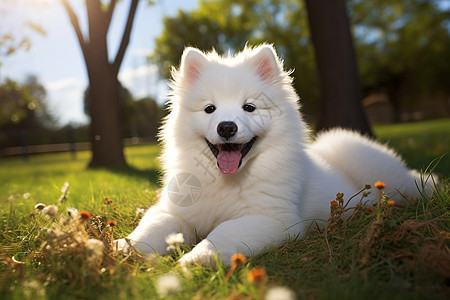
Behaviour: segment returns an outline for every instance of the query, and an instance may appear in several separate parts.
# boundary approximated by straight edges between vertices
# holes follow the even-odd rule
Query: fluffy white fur
[[[402,201],[399,192],[412,198],[420,196],[415,183],[420,182],[419,173],[408,170],[396,154],[386,147],[352,132],[339,129],[320,134],[314,143],[308,143],[308,131],[299,112],[298,97],[293,88],[289,74],[283,70],[282,63],[271,45],[262,45],[256,48],[247,48],[238,55],[222,57],[214,53],[205,54],[196,49],[188,48],[183,53],[180,70],[174,70],[171,97],[171,111],[162,129],[164,185],[159,201],[147,211],[137,228],[128,237],[135,248],[144,253],[156,253],[165,254],[167,246],[165,239],[169,234],[182,232],[187,243],[194,243],[197,235],[204,239],[180,259],[181,264],[199,263],[211,266],[215,253],[227,264],[234,253],[239,252],[247,256],[256,255],[266,247],[281,245],[286,240],[304,233],[313,220],[324,221],[329,216],[330,203],[338,192],[343,193],[347,199],[367,184],[380,180],[386,183],[386,192],[397,201]],[[234,121],[239,129],[227,142],[243,145],[256,136],[257,140],[242,162],[237,172],[233,174],[222,174],[218,167],[216,158],[206,143],[205,138],[213,144],[220,144],[225,142],[216,129],[222,121]],[[179,206],[169,198],[168,183],[176,176],[184,173],[192,174],[201,182],[201,197],[190,206]],[[242,106],[249,103],[255,106],[256,110],[252,112],[245,111]],[[216,110],[210,114],[203,111],[207,105],[214,105]],[[119,240],[119,247],[127,248],[126,240]],[[373,191],[367,200],[374,201],[377,193]]]

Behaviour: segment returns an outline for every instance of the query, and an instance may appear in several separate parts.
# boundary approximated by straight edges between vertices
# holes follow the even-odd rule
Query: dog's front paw
[[[205,239],[192,249],[192,251],[186,254],[179,259],[179,263],[183,268],[194,264],[200,264],[206,267],[216,267],[216,262],[215,257],[217,253],[215,247],[211,243],[211,242]]]

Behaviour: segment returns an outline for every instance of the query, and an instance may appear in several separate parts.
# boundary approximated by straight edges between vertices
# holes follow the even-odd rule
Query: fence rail
[[[77,143],[62,143],[54,144],[34,145],[11,147],[0,149],[0,157],[17,156],[26,156],[32,154],[50,153],[59,152],[73,152],[91,149],[91,142],[79,142]],[[125,146],[131,145],[135,145],[145,143],[150,143],[155,141],[149,138],[142,138],[134,137],[132,138],[127,138],[122,141]]]

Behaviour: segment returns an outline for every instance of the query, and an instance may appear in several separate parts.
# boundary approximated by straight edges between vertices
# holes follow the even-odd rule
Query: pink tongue
[[[217,157],[219,168],[223,174],[233,174],[238,170],[240,161],[242,155],[240,151],[220,151]]]

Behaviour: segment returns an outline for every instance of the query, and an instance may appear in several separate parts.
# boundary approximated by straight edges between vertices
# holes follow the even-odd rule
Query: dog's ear
[[[272,82],[277,79],[281,72],[283,68],[282,63],[279,59],[272,45],[265,44],[258,47],[253,50],[253,54],[250,59],[251,64],[255,67],[258,75],[265,81]]]
[[[208,61],[206,57],[202,52],[195,48],[187,47],[184,51],[182,56],[180,69],[184,79],[189,83],[195,82],[199,77],[201,71],[204,66]]]

